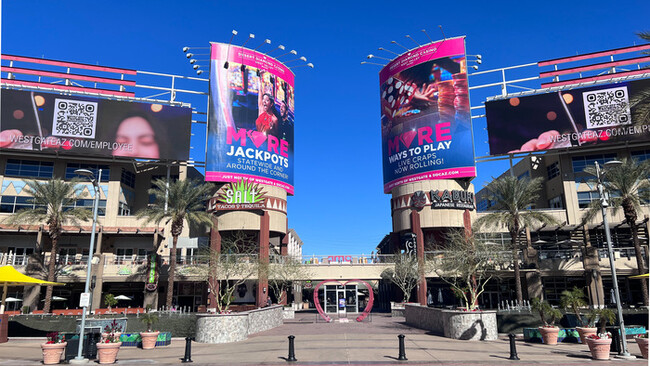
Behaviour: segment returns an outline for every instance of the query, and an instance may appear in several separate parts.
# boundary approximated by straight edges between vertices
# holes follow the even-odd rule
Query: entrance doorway
[[[319,293],[319,297],[324,305],[324,309],[325,313],[337,313],[338,307],[339,299],[345,299],[346,305],[346,313],[359,313],[358,300],[359,295],[356,284],[335,285],[325,285],[323,290],[319,290],[319,292],[323,291],[323,293]]]

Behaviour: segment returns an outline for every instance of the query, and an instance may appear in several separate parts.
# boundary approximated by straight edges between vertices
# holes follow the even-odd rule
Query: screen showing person
[[[261,94],[260,103],[259,115],[256,121],[256,125],[257,131],[276,136],[278,135],[278,119],[275,113],[275,103],[272,96],[267,93],[263,93],[265,94]]]

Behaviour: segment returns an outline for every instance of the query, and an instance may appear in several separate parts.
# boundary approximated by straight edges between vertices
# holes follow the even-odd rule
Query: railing
[[[582,254],[580,250],[574,249],[561,249],[557,250],[539,250],[538,256],[540,260],[554,259],[567,260],[582,260]]]
[[[623,248],[613,248],[614,258],[615,259],[621,258],[625,258],[629,260],[636,257],[635,247],[625,247]],[[604,259],[609,259],[607,248],[599,248],[598,250],[599,260]],[[645,247],[641,247],[642,255],[643,257],[647,258],[647,253],[646,255]]]

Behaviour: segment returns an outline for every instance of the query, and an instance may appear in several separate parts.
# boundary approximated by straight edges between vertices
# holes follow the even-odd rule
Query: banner
[[[191,109],[165,105],[111,100],[97,98],[3,89],[1,101],[0,140],[0,148],[80,155],[91,155],[162,160],[188,160],[189,154],[191,119]]]
[[[647,141],[650,137],[650,120],[642,112],[643,106],[649,104],[650,86],[650,78],[636,81],[627,81],[614,84],[607,84],[487,102],[486,113],[490,153],[492,155],[565,148],[571,148],[637,141]]]
[[[476,176],[467,77],[464,36],[435,42],[404,53],[385,66],[380,72],[382,151],[384,182],[384,192],[389,193],[393,188],[406,183],[432,179],[450,179]]]
[[[261,53],[244,48],[225,44],[213,43],[211,47],[210,104],[206,165],[206,181],[234,182],[244,179],[254,183],[276,186],[285,189],[289,195],[294,193],[293,181],[294,145],[294,75],[286,66],[273,58]]]

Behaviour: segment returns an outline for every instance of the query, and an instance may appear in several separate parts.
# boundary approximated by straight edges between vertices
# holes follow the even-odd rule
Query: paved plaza
[[[588,364],[607,365],[648,365],[648,361],[640,358],[638,346],[630,339],[629,346],[630,352],[639,358],[631,360],[592,361],[586,344],[562,344],[555,346],[526,343],[522,339],[517,339],[517,351],[521,361],[509,361],[509,343],[506,335],[501,335],[497,341],[459,341],[429,334],[423,330],[412,328],[403,324],[403,318],[393,318],[388,314],[373,314],[370,322],[358,323],[351,319],[350,323],[329,323],[317,322],[316,313],[297,313],[295,319],[288,320],[280,327],[253,335],[243,342],[213,345],[192,343],[192,364],[217,365],[375,365],[509,365],[584,365]],[[132,347],[121,347],[117,364],[127,365],[168,364],[180,364],[184,353],[185,341],[181,338],[174,338],[171,345],[148,351]],[[0,365],[42,365],[39,344],[43,339],[28,339],[11,339],[8,343],[0,344]],[[297,362],[288,363],[288,335],[295,335],[295,351]],[[398,361],[398,334],[404,334],[407,361]]]

